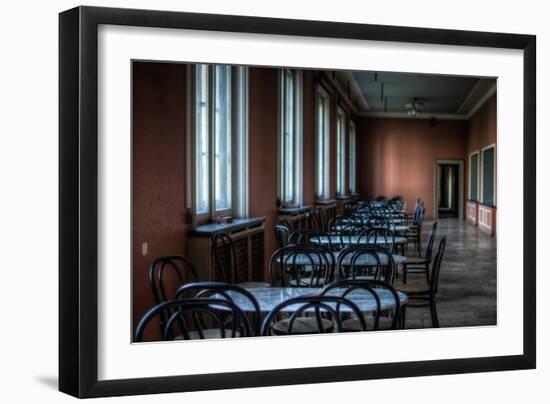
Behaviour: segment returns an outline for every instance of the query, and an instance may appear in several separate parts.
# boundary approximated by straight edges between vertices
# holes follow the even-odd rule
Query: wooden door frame
[[[438,172],[438,165],[443,164],[449,164],[458,165],[459,186],[458,187],[458,219],[463,220],[464,218],[464,159],[435,159],[434,166],[434,185],[433,216],[436,221],[438,218],[438,207],[437,200],[438,202],[439,189],[438,185],[440,180]]]

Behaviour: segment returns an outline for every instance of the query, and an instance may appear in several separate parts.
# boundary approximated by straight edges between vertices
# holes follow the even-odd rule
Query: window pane
[[[196,149],[196,197],[197,213],[204,213],[209,211],[209,138],[208,134],[209,130],[209,107],[208,96],[209,90],[208,79],[208,71],[209,69],[207,65],[197,65],[196,70]]]
[[[483,199],[482,203],[488,205],[494,205],[494,148],[490,148],[483,151],[482,159],[483,165],[483,183],[482,181],[483,189]]]
[[[294,196],[294,122],[293,118],[294,104],[294,83],[292,71],[285,71],[284,78],[284,110],[283,108],[284,120],[283,124],[284,128],[283,149],[282,159],[283,167],[283,200],[286,202],[292,201]]]
[[[215,175],[215,210],[231,209],[232,165],[231,158],[231,66],[216,66],[215,71],[215,149],[214,153]]]
[[[470,194],[469,199],[473,201],[477,201],[478,197],[478,154],[470,155]]]

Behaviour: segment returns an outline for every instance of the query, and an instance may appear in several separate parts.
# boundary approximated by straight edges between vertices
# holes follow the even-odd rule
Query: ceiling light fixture
[[[412,102],[406,104],[405,107],[407,111],[408,116],[415,117],[421,114],[421,112],[423,108],[423,102],[420,100],[415,98]]]

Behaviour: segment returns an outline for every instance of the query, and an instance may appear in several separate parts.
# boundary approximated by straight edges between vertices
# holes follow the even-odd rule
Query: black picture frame
[[[59,390],[77,397],[95,397],[313,383],[526,369],[535,368],[536,362],[536,146],[536,36],[528,35],[344,23],[159,11],[87,7],[77,7],[59,14],[59,218]],[[98,139],[97,72],[98,28],[99,24],[304,36],[413,43],[519,49],[523,51],[524,68],[523,121],[524,162],[523,217],[524,221],[523,238],[523,351],[522,355],[407,362],[276,370],[99,381],[97,376],[98,364],[98,280]]]

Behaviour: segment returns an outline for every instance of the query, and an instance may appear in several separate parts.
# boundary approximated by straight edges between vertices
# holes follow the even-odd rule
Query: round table
[[[289,264],[303,266],[312,265],[319,265],[319,257],[316,253],[308,254],[298,253],[290,255],[286,263]],[[369,254],[362,254],[357,257],[354,265],[365,266],[373,266],[377,264],[375,258]],[[397,254],[391,254],[395,264],[400,264],[406,261],[408,257]],[[380,261],[380,265],[384,266],[388,264],[387,254],[377,253],[378,257]],[[347,266],[354,254],[350,253],[344,259],[342,263]],[[334,262],[337,263],[340,252],[327,253],[327,255],[332,254],[334,258]],[[332,257],[327,257],[328,262],[332,262]],[[277,262],[281,262],[281,256],[277,257]]]
[[[376,237],[372,237],[368,239],[365,237],[360,237],[360,241],[358,236],[348,236],[330,235],[332,236],[327,236],[311,237],[309,240],[311,243],[324,245],[328,244],[339,245],[343,244],[347,245],[360,244],[371,244],[382,245],[389,244],[389,241],[392,239],[394,244],[407,244],[407,238],[401,236],[389,237],[386,239],[380,236]]]
[[[256,299],[260,307],[260,312],[269,312],[279,304],[288,299],[300,296],[318,294],[321,289],[317,288],[285,287],[270,287],[266,288],[253,288],[247,289]],[[370,312],[378,310],[376,300],[369,292],[362,290],[356,290],[349,293],[345,298],[356,304],[362,312]],[[387,289],[373,289],[380,299],[380,310],[388,310],[394,308],[395,302],[393,294]],[[251,302],[245,297],[237,292],[231,291],[227,291],[226,293],[240,309],[246,312],[253,312],[255,309]],[[326,294],[329,296],[341,296],[345,289],[343,288],[334,288]],[[401,305],[406,304],[408,300],[408,296],[405,293],[397,291]],[[285,310],[290,312],[295,311],[301,307],[301,303],[287,307]],[[351,311],[351,309],[342,305],[341,311]],[[215,298],[216,294],[211,297]]]

